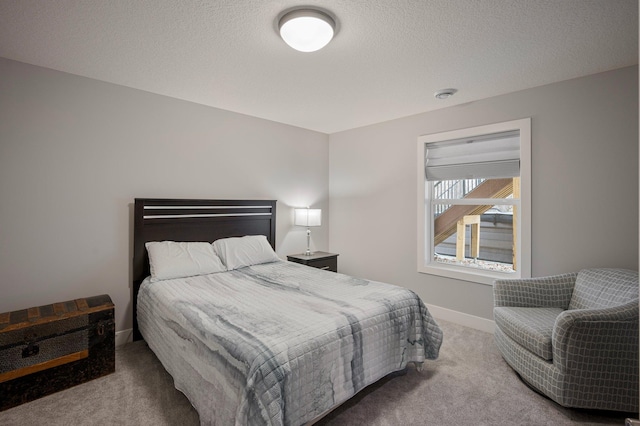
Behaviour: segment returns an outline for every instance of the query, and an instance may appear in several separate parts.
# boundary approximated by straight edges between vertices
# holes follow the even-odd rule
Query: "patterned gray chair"
[[[639,412],[639,339],[638,272],[619,269],[586,269],[576,273],[530,279],[496,280],[494,284],[495,305],[494,310],[496,344],[507,363],[532,387],[563,406],[631,412]]]

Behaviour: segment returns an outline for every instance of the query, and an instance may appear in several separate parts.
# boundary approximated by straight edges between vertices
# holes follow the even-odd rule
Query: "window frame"
[[[418,172],[417,205],[417,269],[419,273],[435,275],[483,284],[492,285],[495,279],[526,278],[531,277],[531,117],[516,120],[419,136],[417,141],[418,149],[417,168]],[[425,164],[426,146],[430,143],[466,138],[471,138],[490,134],[504,132],[518,130],[520,134],[520,199],[518,203],[517,238],[516,256],[518,267],[515,273],[504,273],[439,263],[433,261],[433,219],[430,194],[431,188],[426,179]],[[468,203],[487,205],[490,199],[472,199]]]

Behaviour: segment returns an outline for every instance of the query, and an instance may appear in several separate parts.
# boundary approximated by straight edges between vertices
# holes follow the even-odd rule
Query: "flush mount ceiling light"
[[[451,88],[446,88],[448,89],[443,89],[439,90],[434,93],[435,98],[438,99],[443,100],[441,99],[446,99],[454,95],[457,91],[457,89]]]
[[[327,14],[321,11],[313,9],[298,9],[289,12],[282,16],[278,25],[280,35],[285,42],[292,48],[302,52],[311,52],[319,50],[328,44],[333,37],[335,30],[335,21]]]

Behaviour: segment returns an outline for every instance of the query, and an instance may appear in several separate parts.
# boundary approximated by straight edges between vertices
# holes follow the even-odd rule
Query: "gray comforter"
[[[351,397],[361,389],[388,374],[403,369],[409,361],[420,365],[424,360],[437,358],[442,339],[442,332],[419,297],[412,291],[399,287],[320,270],[289,262],[274,262],[221,273],[143,284],[138,298],[138,323],[145,340],[174,379],[176,387],[186,395],[197,410],[202,424],[231,425],[298,425],[310,421]]]

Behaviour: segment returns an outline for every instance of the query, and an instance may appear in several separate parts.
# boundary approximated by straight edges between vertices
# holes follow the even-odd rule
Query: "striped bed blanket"
[[[419,297],[409,289],[312,268],[290,262],[279,261],[219,273],[143,284],[138,297],[138,321],[141,332],[149,346],[174,379],[175,386],[186,395],[198,412],[202,425],[300,425],[317,418],[348,399],[363,388],[390,373],[404,369],[409,361],[420,365],[426,359],[437,358],[442,339],[442,332]]]

